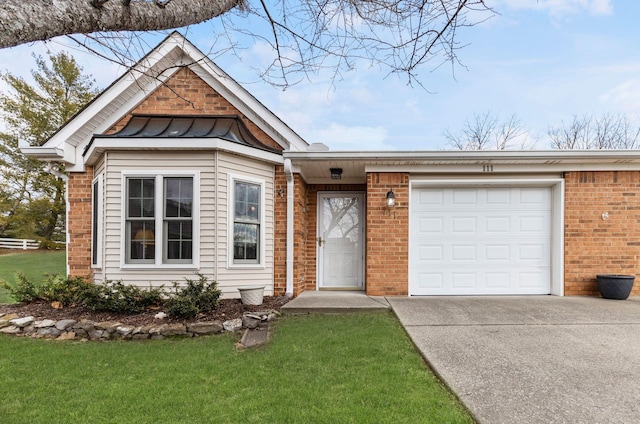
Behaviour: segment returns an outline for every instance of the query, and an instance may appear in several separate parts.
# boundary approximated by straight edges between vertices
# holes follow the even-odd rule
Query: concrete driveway
[[[621,301],[587,297],[532,296],[531,297],[436,297],[388,298],[389,302],[415,344],[435,371],[458,396],[480,423],[640,423],[640,298]]]

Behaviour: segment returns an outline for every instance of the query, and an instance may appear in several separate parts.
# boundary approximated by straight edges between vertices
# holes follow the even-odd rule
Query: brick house
[[[322,144],[309,144],[179,34],[175,32],[73,118],[42,147],[21,146],[24,154],[64,166],[68,200],[68,275],[87,277],[97,283],[112,279],[143,286],[169,284],[199,272],[217,281],[225,297],[238,297],[237,287],[264,284],[266,295],[296,295],[306,290],[362,290],[371,295],[452,295],[513,294],[596,295],[596,273],[635,274],[640,254],[640,151],[439,151],[349,152],[331,151]]]

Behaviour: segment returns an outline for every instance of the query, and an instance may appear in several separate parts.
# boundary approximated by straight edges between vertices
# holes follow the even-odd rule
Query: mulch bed
[[[25,304],[0,305],[0,313],[10,314],[15,313],[21,317],[32,316],[37,320],[49,319],[54,320],[71,319],[79,321],[83,319],[91,320],[95,322],[116,321],[126,325],[137,326],[180,323],[186,324],[198,321],[212,321],[216,320],[225,321],[242,317],[243,312],[252,312],[274,310],[279,312],[281,307],[290,300],[285,296],[274,297],[265,296],[262,305],[243,305],[240,299],[223,299],[219,300],[217,309],[207,314],[200,314],[194,319],[177,319],[169,317],[158,319],[153,317],[163,309],[151,309],[139,314],[121,314],[109,312],[95,312],[83,307],[67,307],[59,309],[52,308],[50,303],[41,301]]]

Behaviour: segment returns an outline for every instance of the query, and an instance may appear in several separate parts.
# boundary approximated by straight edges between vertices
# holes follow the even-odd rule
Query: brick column
[[[275,189],[274,204],[274,296],[280,296],[285,295],[286,289],[286,244],[287,226],[287,184],[283,166],[275,166],[274,185]]]
[[[409,245],[408,240],[409,208],[409,173],[368,173],[367,177],[366,244],[366,290],[368,295],[383,296],[408,296],[408,253]],[[386,194],[392,188],[397,202],[394,209],[386,209]]]
[[[91,262],[92,210],[92,190],[93,168],[88,166],[84,173],[70,173],[67,188],[67,197],[69,205],[69,210],[67,220],[67,231],[68,235],[67,258],[69,269],[69,277],[81,277],[92,280]]]

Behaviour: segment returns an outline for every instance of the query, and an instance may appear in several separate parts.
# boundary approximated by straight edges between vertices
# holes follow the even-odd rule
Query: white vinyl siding
[[[148,152],[109,152],[104,181],[105,198],[104,207],[105,212],[104,221],[105,233],[103,274],[95,274],[96,281],[117,280],[144,287],[163,285],[168,288],[174,282],[184,283],[184,277],[195,278],[194,273],[198,272],[217,280],[224,297],[240,297],[236,287],[260,284],[265,286],[265,295],[271,295],[273,291],[273,192],[274,166],[239,156],[218,152]],[[125,206],[123,202],[123,171],[125,176],[159,172],[166,175],[197,173],[199,177],[199,225],[194,228],[194,264],[165,265],[157,268],[131,269],[124,265],[122,232]],[[257,269],[228,269],[227,254],[228,250],[227,235],[228,177],[229,173],[240,175],[264,181],[264,263]]]
[[[274,166],[253,160],[220,152],[218,156],[218,174],[217,183],[219,196],[218,201],[217,239],[218,275],[218,281],[223,292],[236,296],[236,287],[243,286],[265,285],[265,295],[273,295],[274,227]],[[235,265],[229,262],[229,256],[233,251],[233,239],[229,237],[228,227],[233,207],[232,191],[229,186],[234,177],[251,182],[260,182],[264,184],[262,192],[263,203],[262,224],[261,233],[263,238],[261,252],[262,257],[259,264],[241,264]]]
[[[104,155],[94,166],[93,170],[94,174],[94,183],[99,180],[99,187],[100,195],[98,199],[99,205],[97,212],[98,214],[98,219],[97,234],[93,235],[93,221],[92,224],[92,237],[96,236],[98,253],[97,258],[97,263],[93,263],[94,251],[93,253],[94,244],[92,239],[92,269],[94,281],[102,281],[103,277],[102,278],[105,251],[104,250],[105,240],[104,236],[105,220],[105,201],[106,197],[105,174],[105,166],[108,155]],[[92,204],[92,211],[93,209],[93,202]]]

